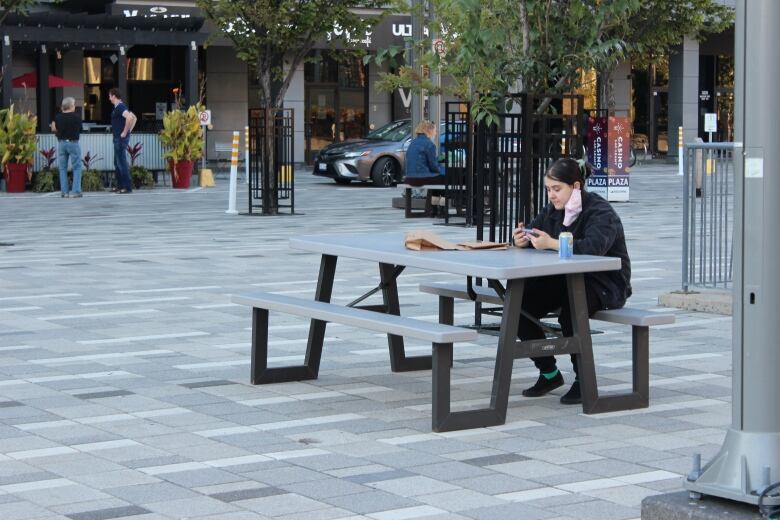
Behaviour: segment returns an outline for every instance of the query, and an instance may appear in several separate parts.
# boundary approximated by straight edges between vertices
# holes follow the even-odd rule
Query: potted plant
[[[46,165],[38,172],[33,175],[32,184],[31,188],[33,192],[53,192],[57,187],[58,172],[52,167],[56,160],[56,150],[54,146],[48,149],[42,149],[38,151],[44,158]]]
[[[95,168],[95,164],[103,159],[96,155],[92,155],[89,150],[82,159],[82,163],[83,167],[81,183],[82,191],[86,192],[95,191],[99,191],[103,189],[103,181],[99,172]]]
[[[131,165],[130,170],[133,186],[137,189],[142,187],[153,188],[155,183],[152,173],[146,168],[140,165],[136,165],[136,161],[142,154],[143,144],[140,142],[136,142],[132,147],[128,143],[127,150],[130,157],[130,161]]]
[[[28,172],[32,163],[37,146],[36,133],[37,117],[27,113],[19,113],[14,111],[14,107],[12,104],[9,108],[0,110],[0,158],[6,182],[6,191],[11,192],[23,192],[28,178]]]
[[[194,163],[202,156],[204,144],[203,132],[198,115],[205,108],[199,103],[190,107],[186,110],[175,110],[167,112],[163,118],[163,128],[160,133],[161,144],[167,149],[164,156],[172,166],[171,174],[174,188],[189,188]]]

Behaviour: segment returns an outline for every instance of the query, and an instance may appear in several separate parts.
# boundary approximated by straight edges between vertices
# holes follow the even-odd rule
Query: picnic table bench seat
[[[486,412],[450,412],[450,373],[453,343],[477,340],[477,331],[441,323],[430,322],[372,310],[336,305],[322,301],[301,299],[273,293],[255,291],[250,293],[231,296],[233,302],[249,306],[253,308],[251,366],[251,383],[258,384],[304,380],[317,378],[322,348],[322,340],[325,332],[324,323],[331,322],[351,326],[395,336],[409,337],[432,342],[432,355],[407,358],[402,370],[432,369],[432,423],[435,431],[444,431],[469,427],[471,417],[483,417]],[[280,312],[312,319],[304,365],[268,368],[268,311]],[[494,412],[488,412],[489,417],[497,425],[501,418]]]
[[[632,392],[623,394],[600,396],[592,409],[584,409],[584,413],[599,413],[649,407],[649,326],[675,323],[675,316],[670,313],[652,312],[634,308],[624,307],[619,309],[602,310],[595,313],[590,319],[632,326]],[[421,292],[437,295],[441,298],[450,300],[459,299],[470,300],[466,285],[461,283],[438,282],[420,284],[419,288]],[[503,300],[491,287],[472,285],[477,302],[498,305],[503,305]],[[589,383],[581,381],[581,385]]]

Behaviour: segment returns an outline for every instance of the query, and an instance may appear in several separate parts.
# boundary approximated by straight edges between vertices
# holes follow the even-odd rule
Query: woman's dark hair
[[[591,175],[591,166],[584,160],[580,161],[570,158],[562,158],[555,161],[547,170],[545,176],[553,180],[571,185],[579,181],[581,185],[581,189],[585,189],[585,180]]]

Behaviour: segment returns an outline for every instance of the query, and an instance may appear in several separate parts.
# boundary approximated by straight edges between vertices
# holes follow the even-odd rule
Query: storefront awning
[[[37,88],[37,75],[33,72],[29,72],[27,73],[12,79],[12,86],[15,88]],[[48,87],[51,88],[74,87],[81,87],[83,84],[79,82],[73,81],[54,75],[48,75]]]

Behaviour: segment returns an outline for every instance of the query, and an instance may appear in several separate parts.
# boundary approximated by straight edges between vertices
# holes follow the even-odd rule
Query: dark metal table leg
[[[304,364],[271,368],[267,368],[268,340],[268,311],[264,309],[253,309],[252,349],[251,372],[250,376],[252,384],[264,384],[280,382],[297,381],[317,378],[322,352],[327,321],[311,320]],[[337,260],[336,256],[322,255],[318,281],[315,296],[316,300],[330,303]]]
[[[422,370],[430,370],[432,366],[432,360],[431,356],[421,356],[407,357],[405,353],[404,344],[404,337],[395,335],[387,334],[390,355],[391,369],[394,372],[400,372]],[[396,280],[394,274],[396,267],[391,264],[380,263],[379,267],[384,306],[387,314],[400,315],[400,307]]]
[[[439,432],[493,426],[505,423],[507,411],[515,346],[517,342],[517,331],[524,285],[523,280],[511,280],[508,285],[505,300],[498,346],[490,406],[480,409],[452,412],[450,401],[450,369],[452,361],[452,344],[433,344],[432,405],[432,430]],[[440,317],[449,318],[449,309],[440,307]]]
[[[595,368],[589,324],[589,319],[584,279],[584,274],[569,274],[566,277],[568,296],[571,313],[573,336],[579,340],[579,353],[575,355],[578,365],[578,372],[584,413],[591,413],[598,400],[598,392]]]

